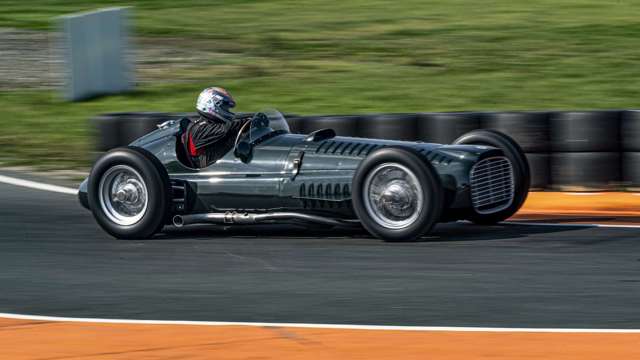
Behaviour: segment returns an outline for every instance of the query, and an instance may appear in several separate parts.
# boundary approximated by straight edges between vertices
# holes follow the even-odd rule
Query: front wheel
[[[165,169],[155,157],[144,149],[132,147],[112,149],[98,160],[92,169],[88,184],[88,200],[95,219],[104,230],[116,238],[127,239],[137,239],[148,238],[160,230],[164,224],[169,213],[169,179]]]
[[[475,209],[468,219],[477,224],[494,224],[507,219],[515,214],[521,207],[524,203],[528,195],[530,184],[530,170],[528,162],[524,153],[520,146],[510,137],[498,131],[485,129],[483,130],[475,130],[463,135],[453,142],[456,145],[480,145],[489,146],[501,149],[508,160],[513,172],[513,198],[510,204],[506,207],[496,212],[489,213],[485,213]]]
[[[430,230],[440,218],[443,206],[443,191],[439,176],[429,162],[425,160],[417,153],[409,149],[388,147],[377,150],[364,159],[356,171],[353,181],[353,206],[355,212],[365,229],[376,237],[389,241],[405,241],[414,240]]]

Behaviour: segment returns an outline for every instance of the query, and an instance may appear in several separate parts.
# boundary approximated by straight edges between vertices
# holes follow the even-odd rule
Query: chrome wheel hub
[[[137,223],[146,213],[148,202],[146,186],[140,174],[130,166],[124,165],[117,165],[107,170],[102,177],[99,184],[99,199],[102,210],[109,219],[118,225],[127,226]]]
[[[410,169],[397,163],[384,163],[373,169],[366,177],[363,189],[366,209],[369,214],[378,224],[390,229],[400,229],[411,225],[418,218],[423,207],[424,198],[422,189],[416,176]]]

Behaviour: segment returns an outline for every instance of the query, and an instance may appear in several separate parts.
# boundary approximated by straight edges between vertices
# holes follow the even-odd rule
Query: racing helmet
[[[235,115],[230,109],[235,107],[236,103],[228,91],[219,87],[211,87],[205,89],[200,93],[196,104],[196,108],[199,114],[204,117],[211,120],[217,120],[225,122],[231,121]]]

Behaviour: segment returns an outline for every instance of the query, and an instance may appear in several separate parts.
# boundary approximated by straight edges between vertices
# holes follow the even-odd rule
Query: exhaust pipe
[[[175,215],[172,221],[174,226],[178,227],[182,227],[184,224],[183,219],[181,215]]]
[[[235,224],[252,224],[294,221],[298,221],[307,222],[332,226],[353,226],[359,223],[355,220],[345,220],[337,219],[315,215],[291,212],[253,213],[224,212],[226,213],[210,213],[182,215],[175,215],[173,218],[173,225],[177,227],[193,224],[224,224],[228,225]]]

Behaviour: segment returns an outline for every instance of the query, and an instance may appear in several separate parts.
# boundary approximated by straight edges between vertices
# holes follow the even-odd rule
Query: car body
[[[502,148],[484,145],[451,145],[336,136],[331,129],[323,129],[307,135],[289,133],[285,126],[270,126],[286,120],[277,113],[272,113],[266,123],[256,127],[253,123],[248,133],[238,139],[236,148],[208,167],[199,169],[188,167],[180,158],[180,136],[185,130],[189,120],[185,119],[166,122],[156,130],[133,142],[130,146],[141,149],[156,158],[168,176],[171,188],[168,221],[178,226],[194,223],[208,223],[239,224],[263,222],[304,222],[332,225],[358,224],[362,220],[353,204],[354,179],[364,160],[383,149],[405,152],[411,157],[419,158],[430,171],[435,171],[438,194],[426,194],[412,185],[408,185],[401,173],[403,166],[387,169],[385,175],[398,177],[380,193],[399,202],[392,211],[415,204],[402,193],[403,189],[416,192],[425,199],[437,200],[436,222],[470,219],[498,213],[520,201],[513,163]],[[89,178],[80,185],[79,199],[88,210],[91,206],[88,194],[91,190]],[[478,168],[489,168],[498,161],[502,170],[493,177],[474,176]],[[497,193],[487,201],[481,202],[483,193]],[[492,182],[500,187],[500,191],[493,191]],[[416,177],[408,183],[419,183]],[[398,238],[407,239],[413,236]]]

